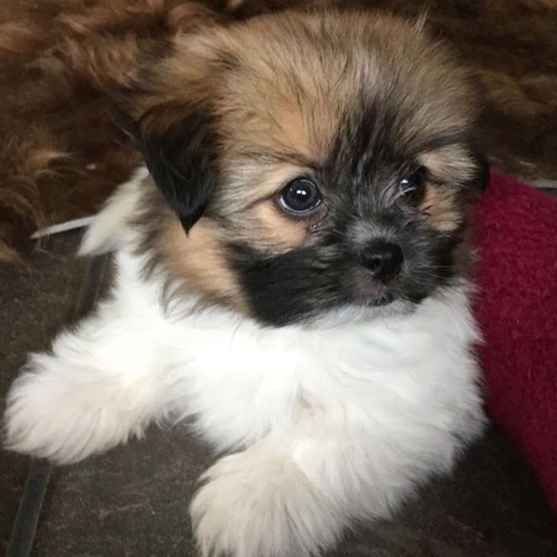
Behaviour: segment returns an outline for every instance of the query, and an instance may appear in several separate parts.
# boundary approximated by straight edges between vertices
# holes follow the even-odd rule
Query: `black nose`
[[[369,269],[377,279],[385,282],[391,280],[400,271],[403,261],[403,253],[400,247],[395,244],[384,242],[374,242],[366,247],[360,255],[360,259],[363,265]]]

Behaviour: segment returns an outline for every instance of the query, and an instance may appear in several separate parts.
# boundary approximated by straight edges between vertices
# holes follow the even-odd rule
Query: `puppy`
[[[222,457],[202,476],[202,484],[190,507],[201,555],[245,557],[307,557],[330,548],[353,520],[386,518],[415,487],[435,474],[447,472],[464,447],[480,434],[484,420],[473,345],[479,338],[470,309],[470,201],[487,183],[487,169],[476,145],[477,98],[466,74],[416,26],[390,17],[325,11],[263,15],[228,26],[215,26],[178,39],[162,60],[157,60],[131,101],[137,136],[150,174],[142,170],[112,198],[85,236],[82,252],[116,251],[117,274],[110,298],[74,330],[60,334],[49,354],[34,355],[10,391],[6,415],[7,442],[10,449],[68,464],[141,436],[150,422],[189,420]]]

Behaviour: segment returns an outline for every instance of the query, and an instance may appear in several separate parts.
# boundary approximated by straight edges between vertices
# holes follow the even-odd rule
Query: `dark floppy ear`
[[[158,188],[181,222],[187,233],[204,213],[208,206],[211,195],[215,188],[218,180],[218,145],[213,118],[209,110],[202,106],[182,108],[178,111],[169,107],[153,107],[139,121],[139,139],[146,164]]]

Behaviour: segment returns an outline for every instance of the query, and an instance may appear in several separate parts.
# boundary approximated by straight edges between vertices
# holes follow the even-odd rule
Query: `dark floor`
[[[183,427],[169,431],[152,430],[146,440],[133,443],[77,465],[53,469],[31,555],[35,557],[194,557],[196,553],[193,545],[187,509],[197,478],[210,462],[210,455]],[[557,526],[531,474],[495,429],[478,446],[470,451],[452,478],[434,481],[413,500],[393,522],[360,529],[349,537],[330,557],[504,557],[548,557],[557,555]],[[17,273],[12,270],[0,275],[0,324],[0,398],[4,394],[29,350],[45,349],[53,333],[72,318],[88,265],[72,256],[78,237],[70,233],[53,239],[34,254],[35,273]],[[3,451],[0,455],[0,553],[6,552],[30,460]]]

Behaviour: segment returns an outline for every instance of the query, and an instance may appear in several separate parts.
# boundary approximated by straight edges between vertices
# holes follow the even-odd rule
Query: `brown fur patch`
[[[439,231],[449,233],[454,232],[459,229],[463,221],[462,208],[458,193],[455,189],[442,188],[431,185],[426,185],[424,196],[420,204],[420,209],[427,217],[433,228]]]
[[[470,158],[470,153],[460,146],[450,146],[424,154],[420,158],[426,173],[426,184],[425,193],[420,204],[420,208],[428,218],[433,228],[442,232],[450,233],[462,228],[464,224],[469,223],[471,215],[465,214],[467,210],[467,202],[462,198],[467,196],[467,192],[459,192],[459,188],[462,183],[472,179],[477,171],[476,162]],[[450,186],[445,188],[435,184],[435,182],[442,182]]]
[[[280,209],[274,201],[267,201],[256,205],[246,213],[246,219],[238,234],[238,239],[247,239],[254,247],[261,248],[269,253],[280,253],[304,244],[308,236],[308,224],[305,220],[289,217]]]
[[[149,274],[158,270],[161,266],[173,279],[177,279],[185,285],[189,291],[199,293],[205,302],[215,302],[246,311],[246,306],[233,272],[229,268],[225,255],[223,238],[226,233],[214,220],[202,218],[190,232],[186,234],[178,219],[165,203],[149,176],[142,184],[143,189],[140,201],[140,207],[134,223],[141,230],[141,241],[137,250],[147,257],[145,272]]]
[[[475,161],[470,158],[470,154],[464,147],[456,145],[439,149],[423,154],[420,159],[428,174],[432,175],[435,179],[442,181],[449,182],[453,180],[457,180],[461,182],[465,182],[473,178],[477,170]]]
[[[191,290],[202,294],[208,299],[233,305],[237,309],[246,309],[234,274],[229,268],[227,264],[223,246],[223,231],[214,221],[204,218],[186,235],[178,220],[172,215],[167,215],[162,225],[158,243],[158,248],[164,260],[166,267],[172,271],[173,275],[183,279]]]

